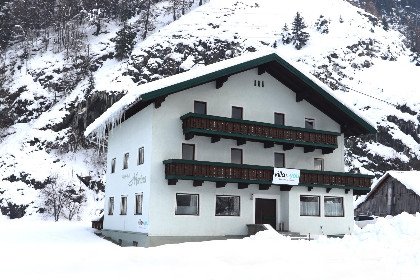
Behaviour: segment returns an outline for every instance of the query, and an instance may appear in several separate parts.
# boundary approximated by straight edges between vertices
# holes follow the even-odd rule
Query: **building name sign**
[[[273,180],[272,184],[289,185],[298,185],[299,183],[300,174],[300,170],[294,169],[278,168],[274,168]]]
[[[139,186],[137,185],[146,183],[146,176],[142,176],[144,175],[137,173],[139,172],[135,172],[132,177],[130,175],[131,174],[126,174],[122,175],[122,179],[128,179],[131,177],[131,178],[129,182],[128,181],[128,186]]]

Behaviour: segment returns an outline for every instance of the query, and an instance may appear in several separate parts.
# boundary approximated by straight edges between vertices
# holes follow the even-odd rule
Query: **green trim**
[[[255,180],[251,180],[231,178],[208,177],[198,176],[175,175],[166,175],[165,178],[166,180],[170,179],[187,180],[191,180],[216,182],[237,183],[255,184],[274,185],[279,185],[277,184],[273,184],[272,181]],[[333,185],[328,185],[308,184],[301,184],[294,186],[290,187],[309,187],[307,186],[314,187],[326,188],[347,189],[352,189],[362,191],[370,191],[370,188],[359,187],[355,186]]]
[[[253,165],[243,164],[225,163],[219,162],[199,161],[193,160],[173,159],[163,160],[163,164],[176,163],[190,164],[205,165],[222,166],[226,167],[239,168],[248,168],[264,170],[273,170],[274,166],[265,166]],[[301,172],[312,174],[334,175],[338,176],[359,177],[372,179],[375,177],[372,175],[359,174],[338,172],[326,171],[310,170],[300,169]]]
[[[324,134],[328,134],[337,136],[341,136],[341,133],[337,132],[326,131],[320,130],[303,128],[299,127],[287,126],[277,125],[273,124],[247,120],[242,120],[224,117],[209,115],[199,114],[190,112],[180,117],[181,120],[184,120],[185,118],[192,117],[199,117],[209,119],[227,121],[238,123],[248,124],[255,125],[259,125],[277,128],[278,128],[301,131],[306,132]]]
[[[339,109],[357,122],[369,132],[373,134],[377,132],[375,128],[348,108],[326,91],[298,70],[292,66],[276,54],[272,53],[264,56],[241,63],[200,76],[159,89],[141,95],[141,101],[149,101],[159,97],[200,85],[205,83],[210,82],[222,77],[231,75],[254,68],[267,63],[275,61],[302,80],[305,83],[316,91],[322,96],[329,101]]]
[[[330,148],[334,149],[339,147],[336,145],[334,145],[318,143],[302,141],[298,141],[283,139],[272,138],[268,137],[254,136],[250,135],[238,134],[208,130],[200,129],[187,129],[189,130],[184,130],[183,133],[186,134],[192,132],[207,134],[210,134],[220,136],[232,137],[237,138],[241,138],[247,140],[254,139],[252,140],[257,140],[263,142],[287,143],[305,146],[314,146],[324,148]]]

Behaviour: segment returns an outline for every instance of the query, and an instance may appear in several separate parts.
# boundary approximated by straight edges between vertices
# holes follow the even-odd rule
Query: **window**
[[[315,127],[315,120],[311,118],[305,118],[305,128],[310,129],[314,129]]]
[[[300,216],[320,216],[320,197],[318,196],[302,196],[304,195],[300,196]]]
[[[244,163],[243,162],[243,158],[242,149],[231,148],[231,163],[240,164]]]
[[[285,115],[281,113],[274,113],[274,124],[279,125],[284,125],[285,123]]]
[[[285,154],[283,153],[274,153],[274,167],[277,168],[284,168],[285,166]]]
[[[241,119],[242,121],[243,117],[243,109],[242,107],[238,107],[232,106],[232,118],[235,119]]]
[[[121,203],[120,207],[121,205],[120,214],[122,215],[126,215],[127,213],[127,196],[121,196]]]
[[[324,197],[324,213],[325,217],[344,217],[343,198],[341,197]]]
[[[216,196],[216,208],[215,215],[218,216],[240,216],[240,198],[239,196],[235,196],[219,195],[220,196]]]
[[[114,211],[114,197],[109,197],[108,208],[108,215],[113,215]]]
[[[115,173],[116,158],[113,158],[111,161],[111,173]]]
[[[128,163],[129,157],[129,153],[125,153],[124,155],[123,164],[123,169],[128,169]]]
[[[176,194],[176,204],[175,215],[199,215],[199,204],[198,206],[199,195],[197,194]]]
[[[187,160],[194,160],[195,158],[195,145],[193,144],[184,144],[183,142],[182,147],[182,159]]]
[[[144,164],[144,147],[140,147],[138,150],[138,163],[136,164],[140,165]]]
[[[142,215],[142,209],[143,197],[143,193],[139,194],[136,194],[135,197],[135,215]]]
[[[206,116],[207,112],[207,105],[206,107],[207,103],[206,102],[198,101],[194,101],[194,113],[201,114],[205,114]]]
[[[318,170],[323,171],[324,169],[324,160],[321,158],[314,158],[314,170]]]

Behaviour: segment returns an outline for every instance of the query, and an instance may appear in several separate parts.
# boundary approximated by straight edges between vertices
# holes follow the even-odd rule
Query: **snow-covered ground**
[[[420,213],[416,217],[404,213],[393,218],[380,218],[375,225],[368,225],[363,229],[341,239],[329,239],[322,237],[314,241],[293,241],[269,231],[261,232],[254,236],[240,240],[216,241],[170,245],[151,248],[120,247],[96,236],[87,222],[58,222],[42,221],[29,217],[18,220],[8,220],[0,215],[0,271],[1,279],[124,279],[122,277],[144,279],[320,279],[326,280],[333,279],[401,279],[417,279],[420,266]]]

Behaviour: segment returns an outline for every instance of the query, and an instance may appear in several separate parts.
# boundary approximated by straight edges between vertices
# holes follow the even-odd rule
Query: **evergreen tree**
[[[281,37],[282,35],[282,40],[283,44],[287,44],[291,43],[292,39],[292,36],[287,25],[288,24],[285,24],[282,30]]]
[[[323,15],[320,15],[320,16],[315,24],[316,29],[322,34],[326,34],[329,33],[329,21],[325,19]]]
[[[151,31],[155,29],[155,16],[156,18],[155,11],[155,7],[153,1],[154,0],[144,0],[143,4],[144,4],[143,10],[141,11],[140,18],[137,23],[139,23],[143,30],[142,39],[144,40],[147,36],[148,32]]]
[[[134,42],[135,36],[136,38],[136,33],[131,26],[124,22],[123,28],[117,32],[117,36],[115,40],[115,57],[119,60],[121,60],[129,57],[133,49],[135,43]]]
[[[302,16],[297,12],[293,22],[292,25],[292,42],[296,49],[300,50],[302,47],[306,45],[306,43],[309,39],[309,34],[303,30],[308,27],[305,24]]]
[[[389,26],[388,22],[385,17],[382,17],[382,22],[383,28],[386,32],[387,31],[389,30]]]

